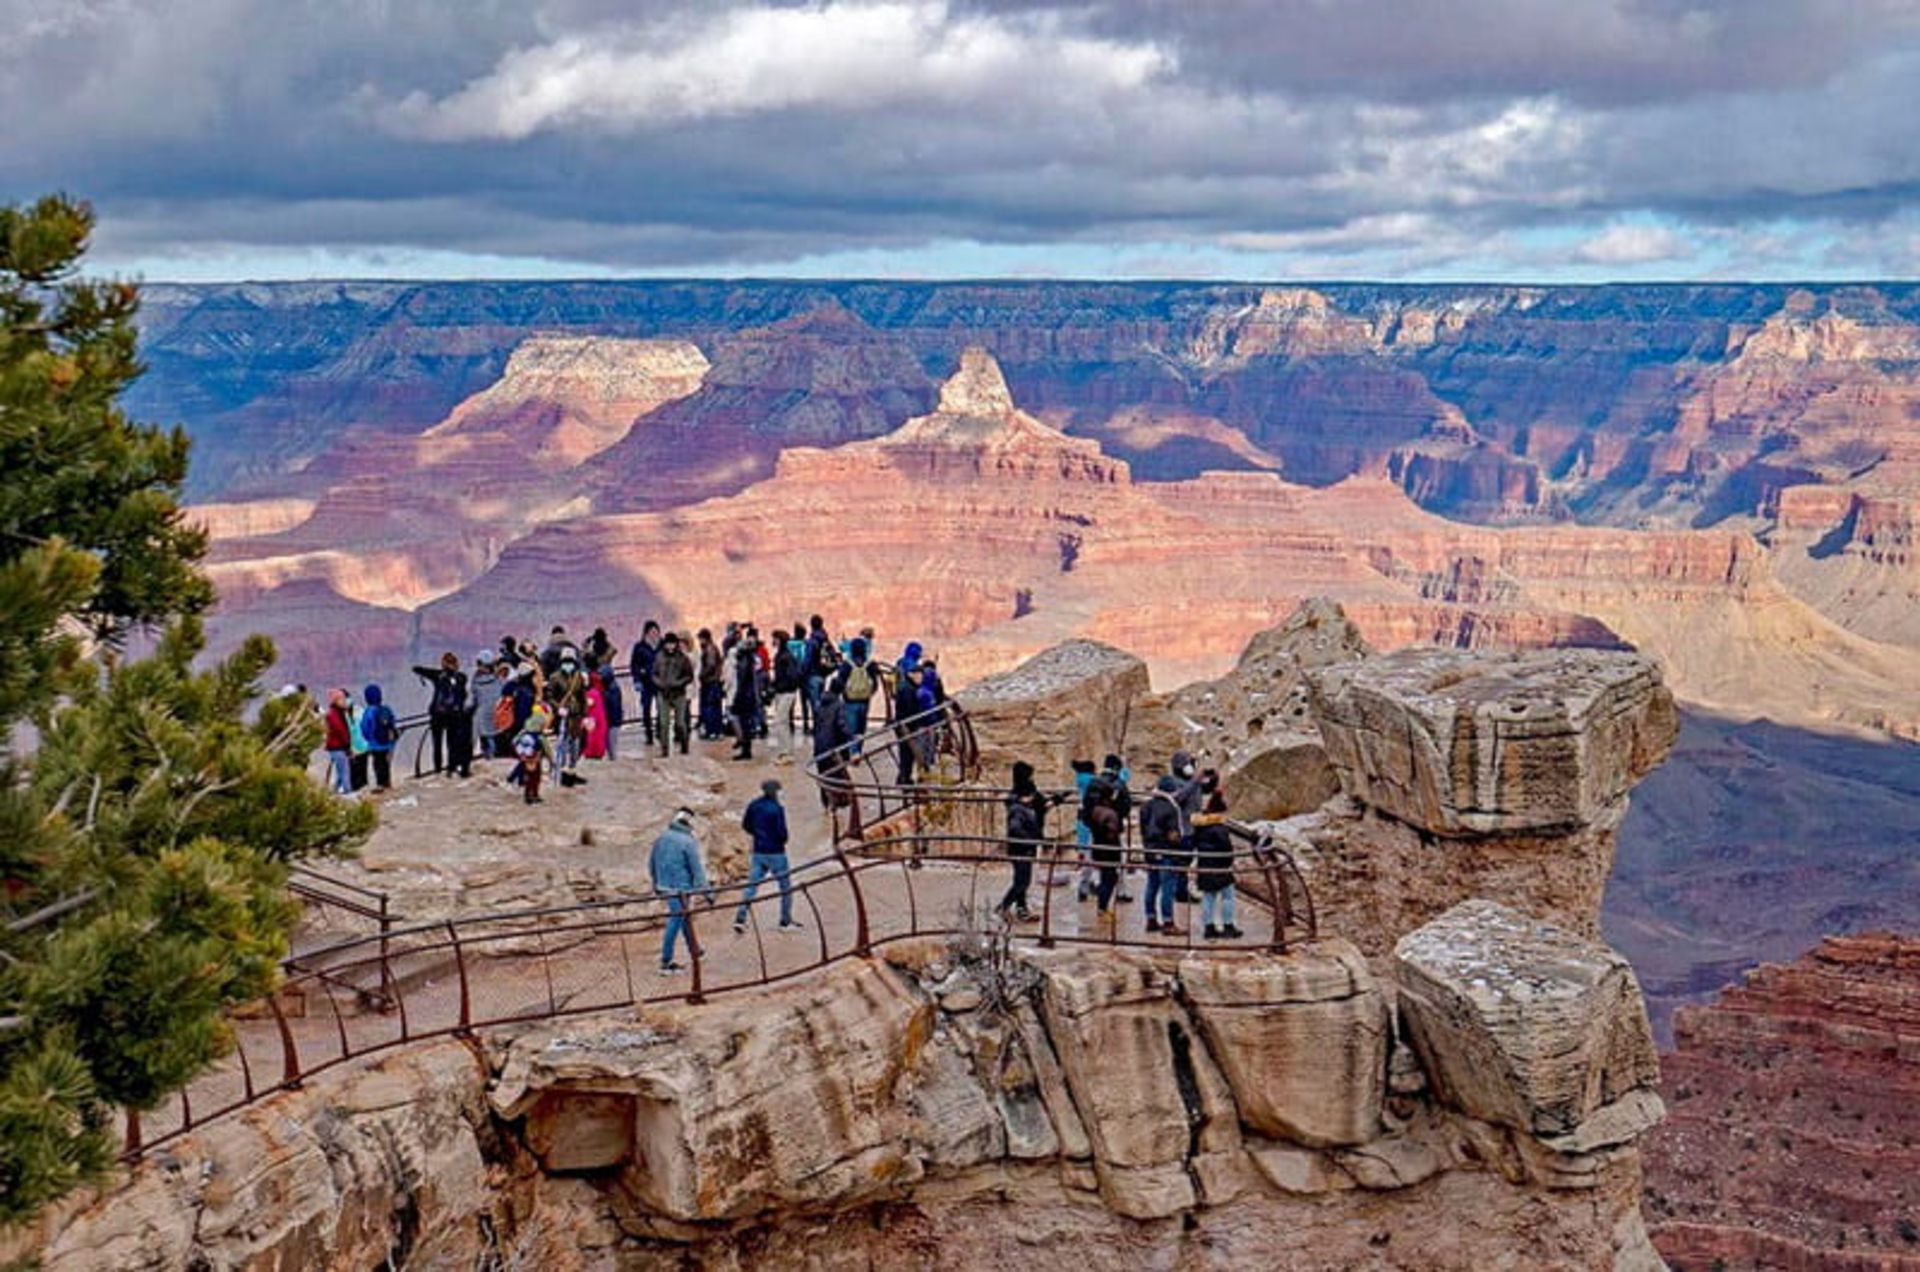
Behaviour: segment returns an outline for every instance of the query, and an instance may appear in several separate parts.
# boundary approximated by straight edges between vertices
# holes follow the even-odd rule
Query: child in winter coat
[[[515,753],[518,759],[524,802],[529,805],[543,802],[540,792],[542,775],[553,755],[548,736],[549,716],[546,706],[535,706],[529,715],[524,729],[515,740]]]

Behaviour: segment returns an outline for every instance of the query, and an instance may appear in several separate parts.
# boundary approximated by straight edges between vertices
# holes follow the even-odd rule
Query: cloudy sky
[[[103,217],[97,260],[154,279],[332,276],[729,275],[1275,277],[1423,279],[1880,278],[1920,274],[1920,0],[625,0],[0,0],[0,202],[59,188],[92,197]]]

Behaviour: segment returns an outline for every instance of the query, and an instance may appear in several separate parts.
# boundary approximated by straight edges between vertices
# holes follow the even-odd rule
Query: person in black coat
[[[1194,815],[1192,837],[1197,886],[1201,900],[1204,939],[1240,939],[1244,934],[1235,924],[1234,839],[1227,826],[1225,795],[1215,778],[1211,778],[1202,810]]]
[[[821,795],[823,806],[829,807],[846,805],[849,801],[848,791],[835,785],[846,782],[850,755],[848,747],[853,737],[846,727],[841,700],[829,690],[823,692],[820,702],[821,708],[815,715],[813,746],[815,768],[821,779]]]
[[[634,644],[630,656],[630,672],[635,689],[637,706],[643,725],[644,743],[650,747],[655,741],[654,709],[656,690],[654,678],[654,666],[661,648],[662,634],[659,622],[650,619],[645,622],[641,639]]]
[[[732,759],[745,761],[752,759],[752,742],[757,728],[760,710],[759,670],[753,644],[741,639],[730,654],[732,688],[731,711],[738,742]]]
[[[455,771],[462,779],[470,776],[473,745],[471,708],[468,699],[468,679],[455,653],[446,652],[439,667],[415,666],[411,669],[431,686],[429,720],[434,772]]]
[[[1046,813],[1052,802],[1035,784],[1033,765],[1018,760],[1012,767],[1012,787],[1006,799],[1006,851],[1012,862],[1013,879],[994,912],[1004,920],[1010,913],[1015,922],[1034,922],[1027,900],[1038,848],[1045,836],[1044,825]]]
[[[920,729],[931,726],[932,719],[913,720],[920,712],[920,672],[917,666],[910,669],[902,669],[897,674],[894,695],[894,728],[897,739],[897,784],[904,787],[913,784],[916,758],[916,745],[908,739]]]

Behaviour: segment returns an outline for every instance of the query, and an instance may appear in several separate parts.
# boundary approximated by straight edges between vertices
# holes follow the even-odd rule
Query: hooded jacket
[[[363,690],[363,699],[366,705],[360,721],[360,731],[369,752],[391,752],[397,740],[398,728],[391,708],[384,704],[382,690],[378,684],[368,684]]]

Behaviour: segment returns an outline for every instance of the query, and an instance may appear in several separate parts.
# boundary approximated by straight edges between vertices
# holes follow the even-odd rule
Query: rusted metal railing
[[[802,926],[783,930],[776,921],[782,890],[773,878],[751,891],[737,882],[685,899],[687,971],[662,972],[661,946],[670,900],[658,896],[505,912],[398,927],[306,952],[283,966],[284,983],[274,995],[236,1014],[234,1056],[178,1093],[168,1109],[128,1117],[126,1156],[139,1157],[211,1120],[354,1059],[417,1042],[495,1027],[671,1002],[693,1003],[782,983],[899,942],[954,937],[1005,923],[1015,941],[1042,947],[1098,945],[1200,956],[1228,951],[1283,950],[1314,933],[1297,917],[1311,912],[1304,883],[1286,856],[1264,841],[1235,850],[1228,870],[1237,887],[1282,898],[1279,906],[1243,906],[1244,934],[1234,939],[1208,940],[1194,933],[1198,903],[1181,904],[1185,924],[1171,933],[1148,933],[1121,907],[1103,922],[1090,902],[1070,901],[1049,883],[1080,868],[1073,845],[1044,841],[1012,846],[996,838],[914,835],[868,842],[862,856],[840,851],[798,865],[788,874],[787,904]],[[1033,922],[1019,923],[995,909],[1020,863],[1032,870]]]

